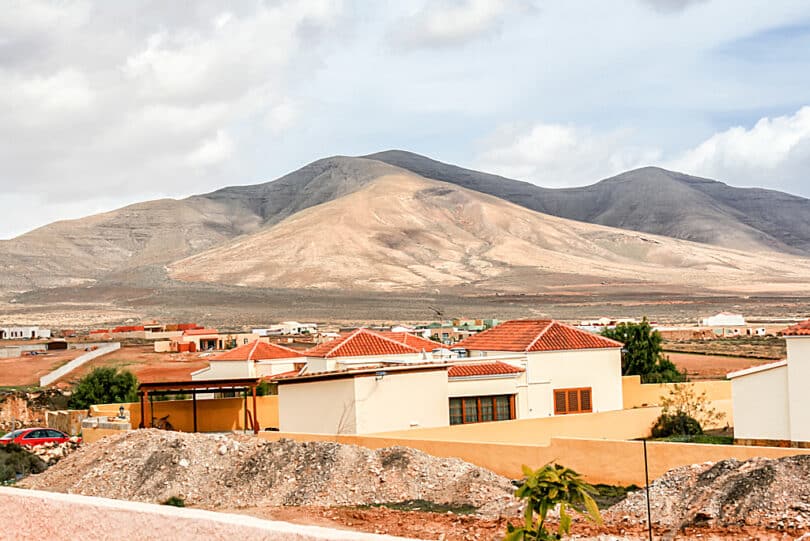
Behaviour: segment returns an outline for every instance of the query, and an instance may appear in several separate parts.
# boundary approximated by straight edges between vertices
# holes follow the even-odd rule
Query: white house
[[[533,418],[564,414],[619,410],[623,408],[621,360],[622,343],[552,320],[511,320],[468,338],[455,345],[468,351],[468,360],[498,361],[523,369],[523,373],[510,376],[514,382],[513,389],[514,414],[516,418]],[[498,380],[498,386],[487,391],[488,385],[481,385],[481,392],[489,393],[484,397],[503,392],[505,376],[499,372],[492,375],[488,381]],[[486,374],[479,374],[479,385],[487,380]],[[464,395],[470,398],[463,403],[473,405],[472,396]],[[472,411],[468,417],[465,404],[464,418],[472,418]],[[484,411],[477,414],[483,421]]]
[[[304,361],[302,353],[277,344],[265,342],[258,340],[230,350],[209,358],[209,366],[191,374],[193,380],[227,379],[253,377],[274,376],[293,372],[303,367]]]
[[[283,432],[298,432],[324,434],[363,434],[420,427],[439,427],[448,425],[448,389],[447,364],[428,364],[430,365],[397,366],[337,371],[283,378],[278,379],[279,413],[279,429]]]
[[[391,364],[396,363],[412,363],[432,360],[432,350],[438,346],[436,343],[407,333],[381,332],[360,328],[353,331],[341,334],[338,338],[322,343],[305,351],[308,372],[325,372],[384,362]]]
[[[741,327],[747,325],[743,315],[726,312],[722,312],[715,315],[700,319],[699,324],[700,326],[709,327]]]
[[[0,339],[11,340],[29,339],[50,338],[51,336],[51,330],[35,326],[18,326],[14,327],[4,327],[0,328]]]
[[[252,333],[260,336],[281,335],[290,335],[309,334],[317,332],[317,324],[311,323],[301,323],[294,321],[286,321],[266,328],[260,328],[252,329]]]
[[[810,394],[806,391],[810,382],[810,320],[784,330],[783,334],[787,343],[787,359],[727,374],[732,383],[732,396],[734,416],[734,436],[736,441],[747,444],[787,446],[810,448]]]

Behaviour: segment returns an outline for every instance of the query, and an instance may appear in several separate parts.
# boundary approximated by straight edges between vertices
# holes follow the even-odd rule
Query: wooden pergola
[[[250,419],[254,434],[259,434],[259,425],[257,417],[256,387],[261,383],[261,378],[242,378],[165,382],[141,383],[138,388],[141,418],[139,428],[145,428],[145,403],[148,399],[150,406],[150,416],[154,421],[154,405],[151,397],[181,394],[191,394],[192,400],[193,431],[197,433],[197,394],[208,394],[214,392],[225,392],[244,393],[245,429],[247,429],[249,419],[248,402],[248,390],[252,396],[252,414]]]

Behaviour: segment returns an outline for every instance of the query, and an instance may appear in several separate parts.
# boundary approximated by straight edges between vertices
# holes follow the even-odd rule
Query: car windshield
[[[14,439],[19,436],[25,432],[25,430],[16,430],[14,431],[6,434],[0,438],[1,439],[6,439],[10,440]]]

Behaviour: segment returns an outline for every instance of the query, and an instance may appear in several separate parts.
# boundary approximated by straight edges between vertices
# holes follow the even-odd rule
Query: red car
[[[60,431],[48,428],[27,428],[13,431],[0,437],[0,445],[11,443],[26,446],[35,446],[47,443],[63,443],[71,440],[70,436]],[[75,439],[80,442],[80,438]]]

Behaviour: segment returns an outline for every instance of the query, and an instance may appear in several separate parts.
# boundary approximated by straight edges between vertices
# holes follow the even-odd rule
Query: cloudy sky
[[[633,167],[654,164],[743,186],[764,186],[810,197],[810,4],[805,0],[535,0],[337,0],[214,2],[204,0],[120,2],[8,0],[0,12],[0,181],[3,205],[0,238],[8,238],[57,219],[78,217],[146,199],[185,196],[229,185],[267,181],[329,154],[359,155],[391,148],[409,149],[441,160],[551,186],[585,185]]]

